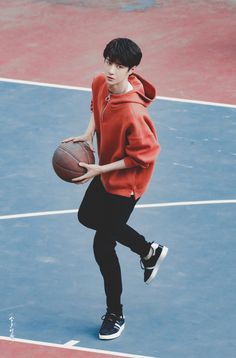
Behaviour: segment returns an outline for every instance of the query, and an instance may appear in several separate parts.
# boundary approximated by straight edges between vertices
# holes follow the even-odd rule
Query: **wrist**
[[[99,172],[100,175],[106,173],[106,166],[104,165],[99,165],[99,170],[100,174]]]
[[[85,132],[84,136],[90,140],[94,138],[93,137],[94,133],[88,132],[90,133]]]

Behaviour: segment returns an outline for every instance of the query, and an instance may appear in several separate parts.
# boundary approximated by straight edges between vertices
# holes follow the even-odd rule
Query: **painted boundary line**
[[[94,349],[93,349],[82,347],[69,346],[60,344],[46,342],[36,341],[29,340],[16,338],[12,339],[9,337],[0,336],[0,341],[6,341],[14,343],[14,342],[19,343],[31,344],[35,345],[39,345],[48,347],[65,349],[69,350],[86,351],[84,352],[98,353],[106,355],[110,355],[119,357],[134,358],[155,358],[155,357],[132,354],[129,354],[117,352]]]
[[[62,89],[75,90],[89,92],[91,91],[91,88],[74,86],[55,84],[46,83],[40,82],[28,81],[24,80],[20,80],[5,78],[1,78],[0,76],[0,81],[2,82],[15,83],[22,84],[39,86],[55,88]],[[170,97],[157,96],[156,98],[160,100],[172,101],[179,102],[194,104],[205,105],[212,106],[225,107],[232,108],[236,108],[236,105],[223,103],[212,102],[193,100],[185,99]]]
[[[47,83],[30,81],[20,80],[11,79],[7,78],[1,78],[0,76],[0,81],[3,82],[20,84],[31,85],[46,87],[56,88],[61,89],[67,89],[72,90],[85,91],[89,92],[92,90],[89,88],[75,86],[72,86],[56,84]]]
[[[227,204],[236,204],[236,199],[231,199],[233,200],[217,200],[195,201],[174,202],[164,203],[142,204],[135,205],[135,209],[141,209],[148,208],[169,207],[185,206],[206,205]],[[18,219],[22,218],[35,217],[43,216],[68,214],[77,213],[78,209],[72,209],[68,210],[62,210],[52,211],[38,212],[24,213],[20,214],[2,215],[0,216],[0,220]]]
[[[64,346],[71,347],[72,347],[81,342],[78,340],[71,340],[67,342],[62,346],[66,347]]]

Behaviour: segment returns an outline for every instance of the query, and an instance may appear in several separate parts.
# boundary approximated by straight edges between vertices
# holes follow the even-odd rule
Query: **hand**
[[[83,175],[79,177],[72,179],[72,183],[73,182],[76,184],[83,184],[85,183],[96,176],[102,174],[102,166],[94,164],[90,164],[82,163],[83,162],[79,163],[80,166],[85,168],[86,170],[87,168],[87,172]]]
[[[87,142],[91,150],[94,152],[93,141],[92,142],[92,137],[91,135],[87,135],[85,134],[80,136],[74,137],[70,137],[63,140],[62,143],[66,143],[72,141],[75,143],[78,142],[85,142],[83,141]]]

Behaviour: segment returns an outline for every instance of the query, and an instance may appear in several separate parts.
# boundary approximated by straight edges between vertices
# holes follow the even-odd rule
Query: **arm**
[[[142,118],[137,118],[136,122],[132,123],[127,133],[127,138],[128,142],[125,149],[126,157],[124,158],[126,167],[131,168],[137,166],[143,168],[148,168],[149,164],[155,161],[160,151],[160,147],[154,126],[147,115]]]
[[[94,116],[92,112],[88,126],[84,134],[80,136],[76,137],[70,137],[63,140],[63,142],[67,142],[71,141],[75,142],[84,141],[88,142],[89,145],[92,150],[94,150],[93,145],[93,138],[95,131],[95,125]]]
[[[92,139],[94,135],[95,131],[95,126],[94,115],[92,112],[90,119],[87,129],[84,135],[91,138]]]
[[[98,175],[112,171],[116,170],[120,170],[128,168],[137,167],[147,168],[151,162],[155,160],[160,150],[159,144],[157,140],[154,127],[150,121],[148,125],[145,121],[138,121],[135,126],[131,126],[127,135],[128,143],[126,146],[126,155],[123,159],[104,165],[99,165],[82,163],[78,164],[88,170],[83,176],[71,180],[76,183],[85,183],[89,180]]]
[[[118,161],[104,165],[89,164],[83,163],[78,164],[88,170],[87,171],[86,174],[80,177],[72,179],[72,182],[81,184],[85,183],[89,180],[98,175],[109,172],[115,170],[121,170],[126,168],[125,161],[124,159]]]

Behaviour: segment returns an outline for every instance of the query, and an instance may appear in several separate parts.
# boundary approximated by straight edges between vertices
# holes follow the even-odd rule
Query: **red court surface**
[[[33,342],[21,340],[11,340],[0,336],[0,346],[1,358],[52,358],[115,358],[113,357],[122,358],[133,358],[137,357],[142,358],[153,358],[143,356],[108,352],[95,350],[90,350],[85,348],[71,347],[63,347],[63,345],[57,345],[49,344],[42,342]]]
[[[231,0],[205,0],[191,1],[187,0],[149,1],[114,1],[104,0],[99,2],[91,0],[86,1],[78,0],[63,1],[59,0],[5,0],[1,0],[1,7],[0,24],[1,28],[0,39],[1,44],[0,77],[90,87],[92,78],[102,67],[102,51],[107,42],[113,38],[123,36],[132,38],[139,43],[143,50],[144,55],[140,70],[146,77],[151,79],[158,88],[158,95],[172,97],[234,104],[236,100],[236,55],[235,51],[236,35],[235,29],[236,17],[236,2]]]

